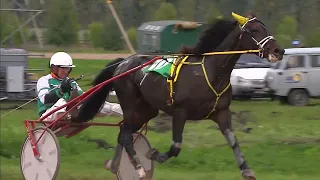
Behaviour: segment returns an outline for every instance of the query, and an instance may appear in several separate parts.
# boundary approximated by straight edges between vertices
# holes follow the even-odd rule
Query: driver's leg
[[[113,116],[118,117],[123,115],[123,114],[120,104],[115,103],[111,103],[106,101],[102,108],[98,114],[97,116],[99,117],[108,116]]]

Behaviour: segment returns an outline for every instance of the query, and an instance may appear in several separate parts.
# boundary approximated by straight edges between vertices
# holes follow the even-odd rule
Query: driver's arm
[[[53,89],[53,90],[49,92],[50,89],[48,81],[45,77],[41,77],[38,81],[37,83],[37,87],[38,97],[40,101],[44,104],[49,104],[57,102],[62,96],[62,94],[59,88]]]
[[[80,95],[84,93],[83,91],[80,87],[77,82],[74,81],[75,84],[74,85],[77,90],[79,96]]]

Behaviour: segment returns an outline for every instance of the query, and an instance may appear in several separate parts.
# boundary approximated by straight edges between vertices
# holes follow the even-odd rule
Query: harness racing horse
[[[236,62],[240,58],[241,53],[233,53],[230,51],[240,51],[252,49],[260,49],[259,56],[267,59],[271,62],[282,60],[284,50],[280,47],[275,39],[269,33],[265,25],[256,16],[245,17],[232,13],[233,18],[237,21],[221,20],[217,20],[216,23],[206,30],[194,48],[189,48],[183,47],[181,53],[190,55],[183,55],[179,58],[181,66],[179,70],[176,74],[177,80],[174,82],[173,87],[169,85],[168,80],[157,73],[140,70],[116,80],[109,84],[105,85],[98,91],[85,101],[80,109],[79,118],[82,121],[87,121],[93,118],[97,113],[111,90],[115,90],[120,104],[123,111],[123,120],[118,137],[118,147],[110,169],[114,168],[113,172],[117,172],[117,155],[123,146],[130,157],[134,167],[141,178],[145,176],[145,171],[133,147],[133,138],[132,133],[136,132],[146,123],[151,119],[157,116],[160,110],[172,116],[172,138],[173,142],[168,151],[164,153],[160,153],[157,149],[151,149],[146,156],[150,159],[163,163],[172,157],[176,157],[180,154],[184,127],[187,120],[195,120],[210,119],[217,123],[221,132],[232,149],[243,177],[246,179],[256,179],[254,172],[250,169],[245,160],[231,126],[231,115],[230,106],[232,98],[232,90],[230,84],[230,76]],[[136,54],[125,59],[125,61],[119,64],[124,59],[118,59],[109,63],[107,66],[114,65],[114,67],[103,69],[94,81],[95,85],[140,65],[146,62],[155,56],[149,56]],[[217,55],[201,55],[212,51],[219,52],[226,51],[225,54]]]

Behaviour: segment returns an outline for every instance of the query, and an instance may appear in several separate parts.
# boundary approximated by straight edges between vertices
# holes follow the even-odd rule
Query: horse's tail
[[[91,120],[100,110],[106,99],[108,98],[109,94],[113,87],[113,83],[111,82],[104,85],[98,90],[87,98],[82,105],[79,110],[79,114],[77,118],[77,121],[81,122],[85,122]],[[93,82],[93,85],[96,85],[109,79],[113,77],[114,72],[118,66],[125,59],[121,58],[118,58],[113,61],[107,64],[105,68],[97,75]]]

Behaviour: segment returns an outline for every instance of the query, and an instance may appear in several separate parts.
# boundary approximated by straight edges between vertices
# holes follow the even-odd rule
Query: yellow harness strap
[[[204,64],[205,57],[204,55],[201,63],[202,69],[204,73],[205,78],[208,85],[212,91],[216,96],[216,99],[212,109],[210,112],[204,119],[207,119],[216,109],[216,107],[221,96],[227,91],[231,84],[230,80],[228,84],[220,93],[217,93],[217,92],[213,87],[210,82],[207,74],[206,71]]]
[[[180,63],[178,60],[174,61],[172,67],[171,65],[170,73],[171,79],[168,79],[167,82],[168,82],[170,87],[170,91],[171,103],[173,103],[174,102],[173,97],[173,83],[176,82],[180,72],[182,66],[186,60],[189,56],[185,56],[181,61]],[[175,76],[173,78],[174,72],[176,72]],[[178,66],[177,67],[177,68],[174,67]],[[178,63],[180,64],[175,64]]]
[[[167,80],[167,83],[168,81],[170,88],[170,93],[171,101],[172,105],[174,101],[173,98],[173,83],[175,83],[176,82],[180,72],[182,65],[201,65],[202,69],[204,73],[205,78],[208,85],[212,91],[216,96],[216,99],[212,109],[210,112],[204,119],[207,119],[216,109],[216,107],[220,98],[228,89],[231,85],[230,80],[227,86],[219,93],[214,89],[209,80],[206,71],[204,64],[205,56],[217,55],[230,54],[243,54],[253,52],[259,52],[262,50],[244,50],[240,51],[233,51],[215,52],[211,52],[202,54],[203,56],[203,58],[201,62],[185,62],[189,56],[194,54],[171,54],[174,56],[179,56],[183,55],[185,56],[182,60],[181,62],[177,61],[176,60],[171,67],[170,71],[170,75],[172,78]],[[179,66],[175,70],[176,62],[180,63],[177,65]],[[173,77],[174,73],[174,71],[177,71],[176,72],[175,77]]]
[[[171,101],[172,105],[174,101],[173,98],[173,83],[175,83],[176,82],[180,72],[182,65],[201,65],[206,81],[209,87],[216,96],[216,99],[212,109],[210,112],[204,119],[207,119],[216,109],[216,107],[221,96],[227,91],[231,84],[229,80],[229,82],[227,86],[219,93],[214,89],[210,82],[204,65],[205,57],[204,55],[203,58],[201,62],[185,62],[189,56],[185,56],[181,61],[180,63],[178,61],[175,61],[171,67],[170,71],[170,75],[172,78],[167,80],[167,83],[168,81],[170,88],[170,93]],[[174,72],[175,70],[177,72],[173,78]],[[177,62],[179,63],[178,66],[174,63],[178,63]],[[177,68],[174,67],[177,66]]]

